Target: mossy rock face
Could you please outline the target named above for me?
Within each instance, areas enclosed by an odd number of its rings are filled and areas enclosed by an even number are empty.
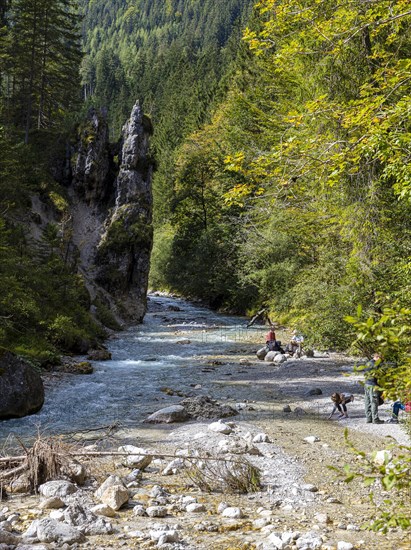
[[[112,222],[106,234],[104,239],[99,248],[99,258],[102,262],[106,256],[112,254],[116,256],[122,255],[126,252],[131,250],[135,247],[140,248],[151,248],[153,236],[153,227],[143,219],[132,222],[124,216]]]
[[[94,370],[93,367],[90,362],[86,361],[82,361],[84,362],[77,363],[72,366],[74,367],[72,372],[76,374],[84,374],[82,375],[88,374],[92,374]]]
[[[104,361],[111,360],[112,356],[110,352],[106,349],[97,349],[93,350],[89,350],[87,357],[88,360],[95,361]]]
[[[93,373],[94,369],[92,365],[89,361],[82,361],[78,362],[72,357],[65,356],[60,366],[56,367],[56,371],[67,374],[84,375],[88,375]]]

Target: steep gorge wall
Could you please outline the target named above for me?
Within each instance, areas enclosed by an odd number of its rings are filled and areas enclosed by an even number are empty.
[[[76,142],[67,150],[65,159],[54,159],[52,169],[55,178],[60,184],[64,207],[59,209],[48,197],[32,196],[32,208],[31,237],[38,242],[49,224],[57,226],[61,237],[63,253],[73,270],[80,274],[90,295],[91,308],[98,318],[98,309],[109,310],[117,323],[130,322],[141,322],[146,311],[146,299],[153,234],[152,221],[152,181],[153,163],[149,155],[149,139],[152,132],[151,122],[142,112],[137,102],[132,110],[130,118],[124,125],[120,141],[114,145],[109,142],[109,131],[105,114],[91,109],[87,119],[80,127]]]
[[[141,322],[146,310],[146,298],[153,233],[152,226],[152,193],[151,184],[153,164],[149,157],[149,137],[152,132],[150,121],[142,112],[140,106],[136,102],[129,119],[124,126],[120,142],[116,145],[109,144],[107,123],[102,115],[92,111],[80,137],[78,150],[74,160],[72,184],[69,188],[71,207],[71,220],[72,242],[79,255],[79,270],[83,275],[92,298],[104,301],[118,318]]]

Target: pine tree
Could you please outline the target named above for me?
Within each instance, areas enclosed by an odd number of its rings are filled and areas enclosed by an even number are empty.
[[[23,127],[25,135],[24,141],[28,144],[30,131],[34,126],[38,129],[53,126],[59,118],[74,106],[78,97],[79,85],[79,66],[81,58],[80,39],[75,3],[68,0],[14,0],[10,10],[11,28],[11,50],[13,54],[13,60],[10,70],[12,82],[13,115],[14,123],[19,127]]]

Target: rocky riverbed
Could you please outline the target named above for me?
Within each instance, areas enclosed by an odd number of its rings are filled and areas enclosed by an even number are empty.
[[[112,429],[102,433],[95,417],[91,419],[92,432],[86,429],[84,417],[76,428],[74,416],[69,442],[81,446],[82,452],[130,452],[132,460],[119,454],[77,457],[87,470],[87,477],[74,483],[44,484],[39,495],[11,494],[0,506],[0,548],[21,550],[55,548],[136,548],[245,550],[250,549],[378,549],[397,550],[410,548],[410,533],[395,529],[375,533],[363,528],[377,514],[369,499],[369,491],[358,480],[347,484],[330,466],[342,469],[346,463],[359,464],[358,458],[344,442],[344,428],[349,427],[349,438],[356,448],[367,453],[410,442],[401,424],[365,425],[362,387],[358,376],[352,374],[354,360],[335,354],[317,354],[314,358],[289,359],[280,365],[257,360],[255,352],[260,345],[264,329],[248,331],[233,328],[226,318],[219,318],[181,302],[152,298],[148,327],[137,335],[131,331],[114,339],[110,346],[114,360],[130,361],[123,353],[123,339],[151,343],[152,353],[140,346],[144,358],[139,365],[151,364],[152,368],[144,371],[146,377],[133,388],[136,404],[131,403],[127,417],[116,416]],[[191,415],[183,422],[159,424],[144,422],[150,415],[163,408],[179,409],[187,399],[202,404],[204,408],[190,406]],[[245,460],[260,471],[260,488],[244,494],[230,493],[230,470],[239,481],[250,472],[244,469]],[[354,393],[347,420],[327,419],[331,406],[330,395],[335,391]],[[154,382],[147,385],[156,358],[166,347],[172,368],[162,362]],[[62,376],[57,385],[61,391],[76,384],[75,379]],[[210,403],[218,407],[222,417],[210,418]],[[389,419],[390,405],[384,404],[380,417]],[[15,422],[12,429],[26,434],[24,425]],[[110,369],[110,365],[96,363],[97,372]],[[90,379],[98,392],[103,379]],[[122,370],[126,386],[133,380]],[[232,417],[222,413],[230,408],[237,413]],[[110,420],[102,414],[100,428]],[[131,398],[120,398],[120,407]],[[80,376],[80,387],[88,382]],[[380,499],[387,496],[378,488]],[[142,454],[151,458],[142,463]]]

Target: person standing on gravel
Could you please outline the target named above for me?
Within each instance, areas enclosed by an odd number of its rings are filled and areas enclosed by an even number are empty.
[[[378,389],[378,382],[374,372],[381,366],[382,358],[379,353],[375,353],[372,360],[367,363],[367,367],[363,371],[365,378],[364,388],[365,394],[365,408],[366,422],[369,423],[379,424],[384,423],[378,416],[378,408],[381,398],[381,393]]]

